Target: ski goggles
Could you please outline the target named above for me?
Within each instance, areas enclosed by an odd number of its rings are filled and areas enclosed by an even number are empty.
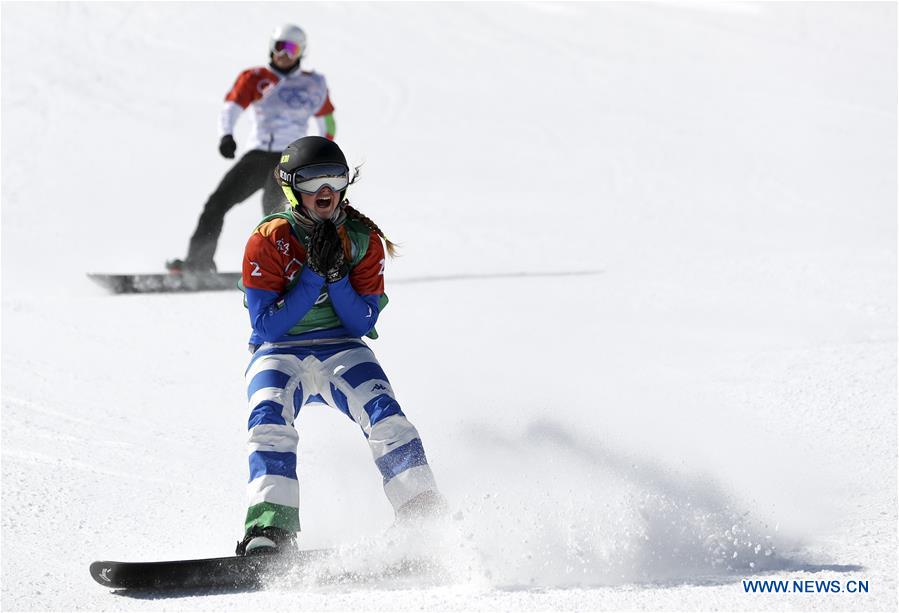
[[[298,169],[290,173],[280,172],[282,180],[288,181],[295,191],[308,194],[316,194],[323,186],[328,186],[333,190],[339,192],[347,188],[349,184],[349,169],[341,164],[319,164]]]
[[[280,40],[273,43],[272,53],[285,53],[292,58],[296,58],[300,56],[302,51],[302,48],[300,44],[292,41]]]

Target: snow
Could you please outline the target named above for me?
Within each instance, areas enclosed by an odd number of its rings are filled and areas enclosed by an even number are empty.
[[[285,3],[2,3],[2,608],[11,610],[896,610],[897,491],[896,344],[896,3],[303,3],[300,11]],[[239,70],[264,61],[267,31],[287,19],[301,23],[310,38],[308,65],[326,74],[337,109],[338,141],[364,173],[351,199],[403,247],[386,272],[390,304],[371,343],[422,439],[454,519],[405,537],[388,530],[393,516],[358,428],[326,406],[305,407],[299,419],[302,546],[340,548],[334,559],[283,578],[264,591],[161,595],[112,593],[91,581],[86,568],[95,559],[147,560],[228,555],[242,533],[247,318],[238,293],[112,297],[88,281],[85,272],[159,271],[165,259],[182,255],[203,201],[231,163],[217,156],[215,125],[221,98]],[[751,579],[869,581],[866,594],[746,594],[741,581]],[[261,211],[256,197],[229,213],[217,258],[220,269],[237,270],[244,242]],[[384,575],[383,568],[424,548],[440,560],[440,570],[420,576]]]

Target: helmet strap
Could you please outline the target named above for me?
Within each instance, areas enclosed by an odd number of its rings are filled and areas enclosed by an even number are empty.
[[[292,207],[297,207],[301,209],[302,207],[291,187],[287,185],[282,185],[282,189],[287,199],[290,203]]]

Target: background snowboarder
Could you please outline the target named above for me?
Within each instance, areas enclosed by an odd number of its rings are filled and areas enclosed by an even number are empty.
[[[247,199],[259,189],[263,189],[262,207],[264,216],[283,209],[284,198],[272,173],[282,150],[290,143],[306,134],[310,117],[315,117],[321,134],[330,139],[334,138],[336,126],[325,77],[313,71],[300,71],[300,64],[306,49],[306,35],[297,25],[285,24],[274,29],[269,40],[270,65],[243,70],[226,96],[219,120],[220,143],[219,152],[226,158],[234,158],[237,146],[233,136],[235,124],[243,111],[252,106],[251,125],[246,154],[228,171],[206,202],[190,241],[186,258],[169,261],[166,267],[171,271],[212,272],[216,270],[214,256],[226,213],[235,205]]]
[[[387,301],[384,291],[384,235],[375,223],[350,206],[344,195],[351,182],[346,158],[334,141],[311,135],[289,145],[280,159],[278,175],[291,208],[262,220],[248,241],[243,262],[242,279],[253,330],[250,341],[253,356],[246,373],[249,404],[249,480],[245,538],[237,546],[238,555],[265,552],[293,543],[299,527],[296,463],[297,433],[293,424],[301,408],[309,402],[323,402],[342,411],[362,428],[384,481],[384,490],[399,519],[435,514],[444,507],[418,433],[398,405],[389,381],[362,336],[376,338],[375,325]],[[387,240],[387,250],[392,253],[393,245]]]

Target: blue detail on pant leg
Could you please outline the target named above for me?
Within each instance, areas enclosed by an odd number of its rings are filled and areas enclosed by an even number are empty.
[[[323,397],[319,394],[314,394],[316,395],[311,395],[306,401],[306,403],[315,402],[325,404],[327,404]]]
[[[397,401],[391,396],[387,394],[382,394],[377,396],[364,405],[364,409],[368,415],[372,426],[389,416],[396,415],[404,415]]]
[[[304,403],[303,402],[303,392],[302,385],[298,383],[293,395],[294,415],[295,420],[297,416]]]
[[[250,481],[265,475],[275,475],[297,480],[296,471],[296,454],[288,452],[253,451],[249,456]]]
[[[355,389],[367,381],[376,380],[380,380],[387,381],[387,377],[379,365],[374,362],[364,362],[349,369],[340,375]]]
[[[268,424],[286,425],[286,422],[282,414],[283,410],[283,405],[272,400],[267,400],[259,403],[251,412],[248,422],[248,431],[257,425]]]
[[[287,384],[291,376],[278,370],[264,370],[255,375],[248,385],[247,396],[248,401],[256,391],[265,388],[276,388],[283,389]]]
[[[413,467],[427,464],[424,450],[420,439],[413,439],[412,441],[394,449],[383,456],[375,460],[375,462],[382,474],[384,483],[387,483],[397,475]]]
[[[355,421],[352,416],[349,410],[348,401],[346,395],[344,394],[332,383],[330,387],[331,394],[339,410],[352,420]]]

